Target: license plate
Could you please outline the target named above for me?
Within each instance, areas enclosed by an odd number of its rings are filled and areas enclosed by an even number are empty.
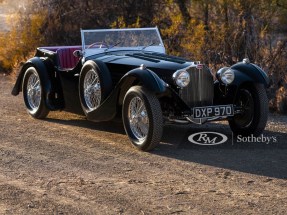
[[[197,119],[202,118],[207,118],[222,117],[233,116],[234,114],[234,112],[233,105],[222,105],[218,106],[211,106],[199,107],[195,107],[193,110],[193,114],[194,112],[193,118]]]

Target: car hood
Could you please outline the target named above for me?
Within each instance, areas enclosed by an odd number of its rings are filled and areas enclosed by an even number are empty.
[[[155,72],[164,70],[173,72],[180,69],[190,66],[192,62],[182,58],[154,52],[132,51],[114,51],[92,56],[85,60],[100,60],[108,64],[127,66],[131,68],[136,68],[143,64],[148,68]]]

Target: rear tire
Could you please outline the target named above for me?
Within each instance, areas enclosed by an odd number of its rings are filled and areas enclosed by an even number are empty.
[[[161,107],[159,101],[155,95],[155,94],[140,86],[134,86],[128,90],[124,98],[122,113],[123,122],[125,130],[131,141],[134,146],[143,151],[149,151],[153,149],[158,145],[160,141],[162,136],[163,126],[163,120]]]
[[[93,61],[87,61],[83,67],[80,75],[79,84],[79,94],[82,107],[85,114],[86,114],[97,109],[108,96],[112,89],[112,83],[109,71],[105,64],[98,62],[101,65],[99,65]],[[98,67],[101,66],[101,69]]]
[[[243,107],[244,111],[240,114],[233,117],[233,119],[229,120],[229,124],[231,129],[235,135],[239,135],[248,136],[252,134],[255,136],[259,136],[263,131],[265,129],[268,117],[268,100],[266,90],[263,84],[255,84],[253,85],[244,86],[238,91],[236,100],[235,104]]]
[[[49,109],[46,107],[45,102],[44,95],[40,78],[36,68],[32,67],[29,67],[25,72],[23,80],[22,89],[24,101],[27,109],[27,111],[33,118],[40,119],[46,118],[46,117],[49,113]]]

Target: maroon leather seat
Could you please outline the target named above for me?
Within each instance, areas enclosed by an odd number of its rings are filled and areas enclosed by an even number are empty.
[[[73,54],[74,51],[77,50],[81,50],[81,47],[79,46],[74,46],[72,47],[60,47],[56,52],[58,57],[58,61],[59,67],[61,70],[68,70],[72,69],[76,66],[80,59],[79,57],[75,57]]]
[[[74,68],[76,66],[80,59],[79,57],[75,57],[72,53],[76,50],[80,50],[83,48],[80,46],[52,46],[50,47],[41,47],[39,48],[44,49],[58,53],[57,54],[57,61],[59,69],[64,70],[70,70]]]

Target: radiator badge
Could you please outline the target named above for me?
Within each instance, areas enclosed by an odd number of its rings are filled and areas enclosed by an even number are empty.
[[[199,64],[195,67],[200,70],[203,69],[203,64]]]

